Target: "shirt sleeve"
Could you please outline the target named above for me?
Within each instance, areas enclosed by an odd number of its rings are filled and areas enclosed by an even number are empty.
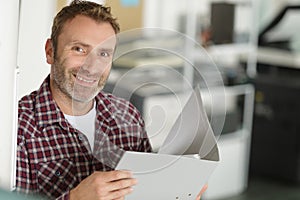
[[[22,134],[18,134],[18,142],[17,149],[16,168],[16,191],[22,193],[27,193],[25,194],[32,192],[33,189],[31,185],[31,181],[30,166],[28,156],[28,152],[25,146],[24,138],[23,138]],[[21,131],[22,130],[17,131],[20,133]]]
[[[25,141],[22,136],[22,134],[19,134],[18,137],[17,158],[16,179],[16,192],[27,195],[28,194],[36,195],[38,196],[41,194],[37,194],[37,189],[35,185],[36,185],[34,181],[33,174],[31,174],[30,164],[29,160],[28,151],[26,148]],[[57,200],[69,200],[69,191],[67,191],[60,196],[55,199]],[[21,129],[18,131],[22,132]]]
[[[139,120],[141,125],[142,131],[141,136],[141,140],[140,145],[138,149],[139,152],[152,152],[152,148],[147,132],[145,128],[145,123],[143,119],[139,113]]]
[[[152,147],[148,138],[143,138],[141,142],[141,144],[139,150],[141,152],[152,152]]]

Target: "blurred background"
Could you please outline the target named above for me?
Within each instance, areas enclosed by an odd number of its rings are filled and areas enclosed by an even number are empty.
[[[218,141],[221,157],[220,163],[208,182],[209,187],[202,199],[237,200],[264,199],[300,199],[300,129],[299,120],[300,106],[298,102],[300,87],[300,0],[112,0],[99,0],[95,2],[110,6],[121,25],[120,38],[110,77],[104,90],[130,100],[141,112],[145,120],[148,133],[155,151],[159,148],[187,98],[187,91],[198,85],[202,88],[203,102]],[[1,100],[1,122],[0,161],[3,165],[0,170],[0,187],[6,191],[2,195],[9,195],[8,191],[14,186],[14,163],[16,120],[16,102],[24,95],[38,88],[49,72],[44,53],[44,44],[50,33],[53,17],[62,7],[68,4],[69,0],[13,0],[9,2],[1,0],[0,15],[0,63],[1,88],[4,94]]]

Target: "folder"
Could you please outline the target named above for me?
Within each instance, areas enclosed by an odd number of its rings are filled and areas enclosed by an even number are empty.
[[[137,185],[133,187],[133,192],[125,197],[126,200],[136,200],[140,199],[147,200],[166,200],[179,199],[184,200],[196,198],[201,189],[207,182],[210,176],[220,161],[218,148],[216,140],[203,106],[199,87],[196,87],[192,92],[189,99],[183,108],[174,125],[171,129],[162,145],[157,153],[147,153],[126,151],[123,155],[115,169],[126,170],[131,170],[134,176],[138,181]]]

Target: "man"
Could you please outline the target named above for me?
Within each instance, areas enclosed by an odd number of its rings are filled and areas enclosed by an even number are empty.
[[[116,44],[116,35],[120,30],[119,25],[110,13],[111,9],[92,2],[75,0],[59,12],[53,22],[51,38],[46,41],[45,50],[47,63],[51,65],[50,75],[44,81],[38,90],[22,98],[19,102],[19,111],[16,189],[21,192],[41,194],[52,199],[88,200],[93,199],[122,199],[131,192],[133,187],[137,182],[129,171],[113,170],[125,150],[145,152],[151,152],[151,146],[146,134],[144,123],[138,111],[129,102],[101,91],[109,75],[112,59]]]

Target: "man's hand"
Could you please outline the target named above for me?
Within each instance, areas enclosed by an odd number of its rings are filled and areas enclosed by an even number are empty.
[[[197,194],[196,200],[200,200],[203,193],[207,190],[208,186],[207,183],[206,186],[205,184],[198,195]]]
[[[124,199],[124,196],[132,192],[132,188],[137,182],[137,180],[133,178],[131,172],[127,171],[110,171],[108,172],[95,172],[91,175],[82,181],[77,187],[70,191],[70,200],[118,200]]]

